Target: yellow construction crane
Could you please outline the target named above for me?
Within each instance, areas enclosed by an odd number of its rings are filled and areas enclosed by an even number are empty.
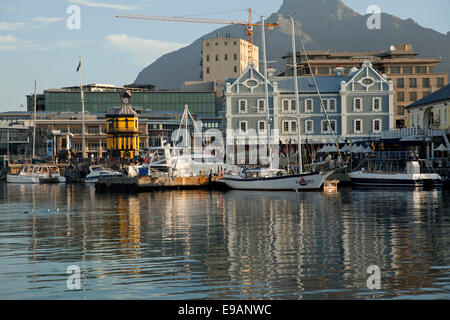
[[[130,15],[116,16],[116,18],[140,19],[145,20],[154,20],[167,21],[182,22],[203,23],[220,24],[241,25],[246,28],[249,46],[248,51],[248,62],[253,61],[253,26],[261,26],[261,24],[253,23],[252,18],[252,11],[253,10],[249,9],[249,16],[248,21],[238,20],[216,19],[203,18],[183,17],[154,16],[150,15]],[[277,23],[266,23],[265,26],[270,30],[280,25]]]

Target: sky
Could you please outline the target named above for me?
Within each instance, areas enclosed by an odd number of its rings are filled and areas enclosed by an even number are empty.
[[[49,88],[79,85],[81,76],[76,71],[80,55],[83,60],[83,84],[94,83],[121,85],[132,83],[141,70],[164,54],[186,46],[203,35],[221,27],[221,25],[123,19],[115,18],[116,15],[139,14],[174,16],[193,16],[214,18],[248,20],[248,8],[253,8],[255,21],[262,15],[267,16],[277,11],[282,4],[282,0],[229,0],[220,2],[208,0],[19,0],[0,0],[0,111],[19,111],[21,103],[26,107],[25,94],[33,94],[36,79],[39,93]],[[368,6],[377,4],[383,12],[390,13],[404,19],[412,18],[421,25],[443,33],[450,31],[450,21],[447,16],[450,11],[450,0],[343,0],[344,3],[359,13],[365,14]]]

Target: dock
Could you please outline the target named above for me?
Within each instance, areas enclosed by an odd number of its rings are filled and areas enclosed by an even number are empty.
[[[117,192],[132,193],[142,191],[180,189],[196,189],[213,188],[218,178],[215,176],[173,177],[160,177],[142,176],[140,177],[100,177],[95,186],[97,192]]]

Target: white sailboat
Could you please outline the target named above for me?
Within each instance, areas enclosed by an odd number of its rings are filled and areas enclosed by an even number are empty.
[[[232,172],[236,174],[242,172],[242,168],[224,163],[224,161],[217,156],[203,151],[204,144],[198,151],[192,148],[187,138],[190,134],[189,129],[189,120],[190,118],[197,132],[201,132],[193,118],[186,104],[179,126],[178,134],[175,138],[176,142],[180,137],[180,133],[183,133],[183,146],[172,146],[165,140],[161,141],[161,147],[155,147],[151,149],[152,152],[149,163],[142,166],[148,168],[148,174],[155,176],[163,176],[168,175],[172,177],[188,177],[206,175],[211,174],[218,175],[222,172]],[[136,167],[133,171],[139,170],[139,167]]]
[[[285,170],[273,168],[271,149],[269,146],[270,160],[270,164],[269,168],[261,168],[245,170],[240,175],[224,175],[222,182],[226,184],[229,188],[235,189],[252,190],[293,190],[297,191],[316,190],[320,189],[325,181],[334,171],[333,169],[324,169],[313,172],[304,172],[302,164],[301,153],[300,120],[297,75],[295,41],[295,29],[294,20],[292,17],[292,47],[294,67],[294,78],[296,99],[297,123],[296,127],[298,148],[299,170],[299,174],[288,174]],[[264,22],[264,17],[261,17],[262,38],[265,79],[265,97],[266,105],[269,106],[267,82],[267,63],[265,43]],[[269,109],[267,106],[266,111],[266,118],[268,125],[268,140],[270,143],[270,122]]]

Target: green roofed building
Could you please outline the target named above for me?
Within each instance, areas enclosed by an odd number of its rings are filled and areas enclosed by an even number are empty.
[[[92,113],[108,113],[108,109],[121,104],[119,93],[125,89],[130,90],[133,94],[133,105],[138,113],[147,112],[178,112],[183,113],[185,104],[189,106],[190,111],[198,116],[203,117],[217,116],[219,111],[221,102],[213,91],[207,92],[160,91],[154,91],[154,87],[150,85],[146,86],[140,86],[132,85],[121,87],[111,85],[93,84],[83,86],[85,105],[85,112]],[[43,94],[37,94],[36,111],[59,112],[81,112],[81,105],[80,90],[79,86],[56,89],[50,89],[44,90]],[[34,109],[34,95],[31,94],[27,96],[27,110],[31,113]]]

